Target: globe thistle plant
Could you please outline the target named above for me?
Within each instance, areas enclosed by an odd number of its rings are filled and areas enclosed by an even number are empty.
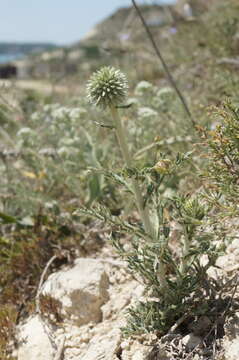
[[[125,75],[121,71],[116,69],[113,67],[104,67],[99,70],[93,74],[87,85],[88,97],[91,103],[97,106],[104,108],[111,106],[117,106],[123,102],[127,94],[128,87],[128,83]]]
[[[102,108],[109,108],[112,116],[113,124],[121,151],[123,157],[126,165],[128,168],[132,168],[132,156],[130,155],[125,128],[122,123],[119,114],[117,106],[125,100],[128,88],[128,83],[125,75],[121,71],[111,67],[104,67],[93,74],[87,85],[88,98],[93,104]],[[152,223],[150,219],[150,214],[148,208],[145,206],[142,191],[136,178],[132,178],[132,187],[135,197],[135,202],[139,212],[145,231],[147,237],[153,239],[156,237],[154,225]],[[158,266],[159,269],[158,274],[162,288],[167,288],[168,286],[165,276],[164,264],[159,259]]]

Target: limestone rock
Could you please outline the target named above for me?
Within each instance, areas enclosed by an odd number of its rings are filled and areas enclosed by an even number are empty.
[[[131,281],[126,283],[122,286],[123,285],[115,286],[113,287],[113,291],[110,291],[110,299],[106,304],[102,306],[103,318],[103,320],[109,319],[109,318],[113,319],[117,318],[124,308],[129,305],[132,300],[133,299],[137,299],[141,296],[143,295],[144,288],[141,284],[140,286],[137,281],[133,280]]]
[[[208,270],[207,271],[208,276],[213,279],[217,281],[218,280],[223,277],[224,273],[224,271],[223,270],[219,268],[214,266],[210,266]]]
[[[189,334],[183,337],[182,342],[184,346],[185,346],[187,350],[191,351],[202,342],[202,339],[200,337],[196,336],[192,333]]]
[[[53,360],[54,350],[47,334],[48,329],[43,324],[39,316],[30,317],[27,322],[23,325],[21,327],[19,331],[19,343],[18,356],[18,360]]]
[[[84,355],[82,357],[81,355],[81,360],[93,360],[91,359],[98,360],[111,360],[119,358],[116,356],[117,350],[118,350],[121,338],[121,332],[119,328],[113,328],[112,330],[107,332],[104,334],[97,335],[93,337],[91,341],[89,343],[88,348]]]
[[[227,360],[238,360],[239,358],[239,312],[236,312],[232,318],[228,320],[224,327],[225,331],[225,335],[223,339],[223,343],[222,346],[224,350],[224,359]]]
[[[121,345],[122,352],[121,356],[122,360],[145,360],[147,356],[149,349],[148,347],[143,345],[136,341],[123,341]],[[126,345],[127,343],[127,347]]]
[[[233,272],[238,269],[237,257],[236,256],[234,253],[230,253],[219,257],[216,262],[216,266],[217,266],[222,269],[226,272],[229,273],[229,272]]]
[[[224,354],[224,359],[227,360],[238,360],[239,358],[239,338],[236,338],[232,341],[225,341],[223,345],[225,353]]]
[[[235,255],[236,257],[237,255],[239,259],[239,238],[235,238],[232,242],[228,247],[227,249],[227,253],[234,253]]]
[[[80,326],[91,322],[99,322],[102,318],[101,306],[108,300],[108,292],[107,292],[109,281],[103,265],[99,260],[87,258],[80,258],[75,261],[74,266],[70,269],[65,269],[50,275],[43,288],[42,293],[45,295],[49,295],[55,299],[60,301],[62,305],[62,315],[65,321]]]

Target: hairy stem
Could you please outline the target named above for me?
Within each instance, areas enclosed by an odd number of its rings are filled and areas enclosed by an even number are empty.
[[[145,208],[141,190],[137,180],[133,178],[132,181],[132,185],[135,196],[136,204],[142,221],[146,232],[154,240],[156,236],[154,228],[150,220],[149,212],[146,206]],[[130,154],[126,140],[126,134],[117,110],[113,105],[110,108],[114,123],[117,137],[122,154],[126,164],[129,169],[132,165],[132,158]],[[163,262],[159,258],[159,265],[158,274],[160,282],[163,288],[167,288],[168,286],[165,276],[165,271]]]
[[[189,253],[190,245],[190,240],[189,238],[187,229],[185,223],[183,226],[184,233],[183,246],[182,260],[181,265],[181,270],[182,274],[184,274],[186,270],[187,266],[188,259],[187,257]]]

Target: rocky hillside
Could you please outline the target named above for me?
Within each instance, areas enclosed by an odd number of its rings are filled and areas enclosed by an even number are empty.
[[[115,58],[133,51],[137,55],[139,49],[141,56],[144,52],[141,47],[144,47],[145,39],[144,30],[134,8],[132,7],[121,8],[117,10],[111,15],[99,23],[82,39],[77,43],[65,48],[54,50],[54,45],[41,44],[37,45],[31,44],[2,44],[2,51],[20,51],[26,53],[32,53],[36,50],[42,50],[39,55],[35,54],[22,62],[15,63],[17,67],[24,67],[28,68],[24,73],[26,77],[39,77],[60,76],[66,76],[81,70],[94,69],[99,63],[108,62],[110,58]],[[166,26],[171,26],[178,21],[187,18],[188,14],[184,12],[182,7],[151,5],[144,5],[141,9],[147,23],[152,30],[156,34]],[[39,68],[44,69],[39,75]]]

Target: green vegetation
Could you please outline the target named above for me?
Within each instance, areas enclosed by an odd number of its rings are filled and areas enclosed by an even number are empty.
[[[187,315],[191,317],[198,315],[199,308],[191,309],[198,303],[208,306],[208,302],[216,301],[216,291],[211,293],[209,298],[205,300],[207,287],[211,287],[207,273],[207,269],[214,264],[219,252],[219,247],[213,243],[213,235],[206,229],[210,221],[209,209],[201,200],[202,195],[198,193],[194,195],[181,195],[180,187],[176,185],[171,190],[171,196],[166,193],[169,188],[170,179],[175,177],[176,173],[191,156],[190,152],[173,154],[169,160],[161,153],[154,153],[158,160],[154,166],[153,159],[140,167],[133,162],[129,149],[130,140],[126,133],[126,126],[122,123],[117,106],[126,96],[127,83],[123,74],[111,67],[104,67],[93,75],[88,85],[88,96],[94,105],[110,109],[113,122],[109,124],[114,128],[125,165],[122,171],[112,171],[108,172],[108,177],[125,187],[125,192],[133,195],[141,220],[140,222],[130,223],[123,217],[119,220],[110,214],[107,208],[102,206],[82,209],[83,213],[101,220],[113,227],[112,242],[121,256],[127,260],[130,270],[142,279],[147,289],[148,301],[142,302],[134,308],[129,309],[130,316],[128,320],[128,325],[124,330],[127,335],[144,333],[155,331],[162,335],[180,318]],[[172,243],[173,223],[177,223],[179,227],[177,238],[178,253],[172,251]],[[122,232],[131,233],[130,245],[125,249],[122,242]],[[137,86],[137,90],[144,88],[144,95],[152,90],[150,84],[142,83]],[[200,259],[202,255],[206,255],[208,260],[206,265],[201,265]],[[146,114],[154,111],[149,108]],[[207,316],[211,311],[207,309]],[[101,171],[104,175],[107,170]]]
[[[33,303],[41,274],[46,264],[54,254],[58,257],[50,267],[50,271],[68,263],[77,256],[89,254],[103,246],[110,226],[112,244],[119,254],[127,261],[129,268],[146,287],[146,300],[129,309],[127,326],[123,330],[127,336],[153,332],[162,337],[179,319],[188,320],[206,314],[214,324],[218,312],[223,312],[231,301],[226,295],[220,299],[217,310],[214,306],[223,285],[207,277],[207,271],[230,241],[230,222],[239,216],[237,203],[239,146],[238,73],[236,65],[232,62],[238,42],[238,25],[234,19],[239,7],[237,0],[214,2],[209,12],[203,14],[194,22],[178,22],[176,34],[171,35],[170,41],[162,41],[162,51],[180,88],[186,97],[197,124],[196,129],[192,127],[176,94],[168,85],[156,58],[143,61],[136,57],[109,57],[104,65],[114,65],[127,75],[130,95],[125,98],[124,88],[116,102],[103,101],[104,109],[99,109],[88,102],[83,88],[79,96],[52,95],[48,96],[35,92],[2,88],[0,96],[0,134],[1,138],[0,159],[1,192],[0,201],[1,244],[0,257],[1,278],[0,283],[0,358],[6,360],[9,352],[7,343],[14,335],[14,326],[23,315],[34,311]],[[88,73],[96,68],[96,63],[89,63]],[[45,301],[44,309],[58,307]],[[95,47],[89,49],[90,57],[95,57]],[[199,261],[203,254],[207,257],[207,263]],[[164,26],[163,31],[169,35],[169,26]],[[98,89],[94,94],[94,101],[99,97]],[[118,148],[116,134],[120,144]]]

